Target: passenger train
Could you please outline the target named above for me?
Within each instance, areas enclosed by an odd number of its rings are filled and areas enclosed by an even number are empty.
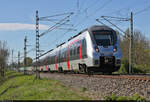
[[[72,37],[66,42],[63,43],[59,45],[54,49],[49,52],[48,54],[41,57],[38,63],[38,69],[41,71],[48,71],[52,72],[54,71],[63,72],[72,71],[78,73],[87,73],[91,71],[96,72],[111,73],[115,71],[119,70],[119,69],[121,65],[121,60],[122,54],[120,48],[119,41],[116,32],[111,28],[107,26],[101,25],[95,25],[93,26],[88,28],[82,31],[76,35]],[[34,68],[36,64],[37,63],[33,63]]]

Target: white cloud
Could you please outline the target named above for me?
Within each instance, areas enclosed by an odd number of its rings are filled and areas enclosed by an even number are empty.
[[[24,30],[35,30],[35,24],[30,24],[16,23],[0,23],[0,31],[11,31]],[[47,30],[49,27],[46,25],[40,24],[39,27],[40,30]]]

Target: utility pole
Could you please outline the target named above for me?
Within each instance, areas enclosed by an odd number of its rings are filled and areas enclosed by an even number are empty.
[[[13,48],[12,51],[12,63],[11,70],[13,70]]]
[[[36,79],[39,79],[40,78],[40,74],[38,69],[39,61],[39,22],[38,11],[36,11]]]
[[[19,72],[20,64],[20,51],[18,51],[18,70]]]
[[[130,74],[133,73],[133,67],[132,69],[133,65],[132,63],[133,59],[133,54],[132,56],[133,52],[133,13],[131,11],[130,24],[130,40],[129,53],[129,72]]]
[[[27,40],[27,36],[25,36],[24,43],[24,74],[26,74],[26,53],[27,55],[26,51],[26,47],[27,45],[26,44]]]

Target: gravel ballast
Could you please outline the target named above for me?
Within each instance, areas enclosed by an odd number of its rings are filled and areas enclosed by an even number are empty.
[[[41,78],[47,78],[54,79],[58,80],[62,82],[66,85],[68,85],[72,87],[80,89],[80,90],[84,89],[88,90],[85,93],[93,99],[104,99],[105,96],[111,96],[112,94],[113,93],[118,96],[131,96],[137,93],[138,94],[141,96],[143,96],[148,100],[150,100],[150,81],[139,80],[131,79],[118,79],[106,78],[90,77],[85,77],[78,75],[65,74],[59,73],[41,73]]]

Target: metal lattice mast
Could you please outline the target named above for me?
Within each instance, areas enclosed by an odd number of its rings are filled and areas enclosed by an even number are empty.
[[[12,52],[12,61],[11,70],[13,70],[13,49]]]
[[[40,76],[38,69],[39,55],[39,22],[38,11],[36,11],[36,77],[37,79],[41,77]]]
[[[26,46],[27,39],[27,36],[25,36],[24,43],[24,74],[26,74],[26,48],[27,44]]]
[[[130,24],[130,40],[129,53],[129,73],[132,73],[133,71],[133,67],[132,69],[133,65],[132,62],[133,64],[133,13],[131,11]]]
[[[18,51],[18,70],[19,72],[20,64],[20,51]]]

